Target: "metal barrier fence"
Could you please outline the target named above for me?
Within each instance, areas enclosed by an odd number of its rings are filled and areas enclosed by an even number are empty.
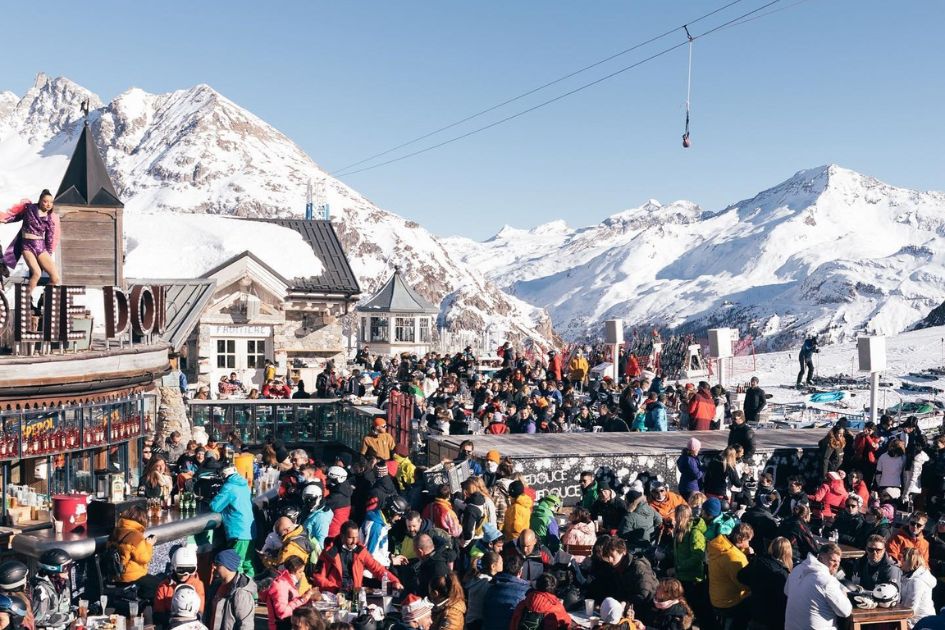
[[[353,450],[359,450],[362,438],[371,431],[374,418],[379,415],[383,416],[385,411],[369,406],[355,406],[332,399],[302,400],[233,399],[229,400],[192,400],[188,403],[190,417],[195,427],[203,427],[209,434],[223,440],[230,432],[235,432],[243,443],[251,445],[264,443],[270,436],[287,444],[294,444],[310,442],[335,442]],[[393,426],[391,428],[395,442],[400,437]]]

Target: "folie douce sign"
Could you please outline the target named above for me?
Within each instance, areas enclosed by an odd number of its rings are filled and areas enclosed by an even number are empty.
[[[13,342],[49,342],[64,343],[81,339],[86,333],[74,329],[74,319],[87,317],[86,307],[75,302],[85,294],[87,288],[78,286],[48,286],[44,288],[39,327],[35,326],[28,286],[24,283],[16,286],[14,297],[14,306],[12,310],[4,293],[0,293],[0,331],[4,331],[13,322]],[[166,287],[157,285],[136,285],[127,290],[111,286],[103,287],[105,322],[105,338],[109,340],[117,339],[131,331],[136,336],[147,336],[164,333],[166,326]]]

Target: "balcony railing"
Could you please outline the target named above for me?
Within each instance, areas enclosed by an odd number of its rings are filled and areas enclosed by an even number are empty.
[[[235,432],[244,444],[252,445],[264,443],[270,436],[287,444],[295,444],[313,442],[335,442],[354,450],[359,449],[362,438],[371,431],[373,420],[376,416],[385,414],[382,410],[368,406],[355,406],[330,399],[288,400],[258,399],[241,399],[237,400],[190,400],[189,413],[194,426],[201,426],[210,434],[224,440],[230,432]],[[399,436],[395,433],[393,437],[397,440]]]

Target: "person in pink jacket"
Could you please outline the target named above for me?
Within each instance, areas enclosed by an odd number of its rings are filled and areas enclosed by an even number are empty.
[[[303,594],[298,591],[305,568],[305,561],[296,556],[290,556],[284,564],[284,568],[276,575],[266,593],[266,603],[268,615],[268,630],[291,630],[291,616],[295,609],[308,604],[319,597],[319,589],[312,588]]]
[[[566,548],[573,545],[580,546],[593,546],[597,539],[596,528],[589,510],[579,507],[573,510],[570,516],[570,522],[564,534],[561,538],[562,545]],[[580,563],[587,556],[572,554],[575,560]]]

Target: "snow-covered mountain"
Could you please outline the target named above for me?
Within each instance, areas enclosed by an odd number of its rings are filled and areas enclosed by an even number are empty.
[[[0,91],[0,205],[36,195],[43,188],[57,187],[81,127],[81,102],[88,100],[91,106],[90,122],[116,188],[126,207],[126,215],[163,214],[167,220],[126,221],[126,245],[131,260],[134,247],[151,240],[179,243],[190,230],[171,229],[175,213],[243,216],[302,216],[307,182],[323,182],[335,224],[366,297],[380,286],[397,264],[420,293],[441,307],[441,320],[454,332],[468,331],[478,337],[488,327],[496,338],[530,338],[546,343],[554,336],[547,313],[503,292],[476,271],[452,257],[439,240],[421,226],[378,207],[350,187],[328,175],[288,137],[204,84],[166,94],[151,94],[133,87],[105,105],[95,94],[65,78],[50,79],[42,73],[23,97]],[[208,218],[203,237],[216,225]],[[201,219],[188,217],[188,224]],[[194,276],[206,270],[194,269]]]
[[[487,277],[529,303],[549,309],[556,329],[569,338],[598,334],[601,320],[618,317],[633,325],[656,325],[702,333],[709,326],[732,325],[755,338],[756,346],[777,348],[791,343],[803,334],[816,333],[833,342],[864,332],[895,334],[912,326],[945,300],[945,193],[915,191],[894,187],[847,169],[832,165],[799,172],[779,185],[716,212],[705,212],[693,203],[681,201],[665,206],[652,200],[638,208],[616,214],[597,225],[572,230],[559,221],[525,231],[507,227],[483,244],[460,238],[445,239],[449,250],[485,273]]]

